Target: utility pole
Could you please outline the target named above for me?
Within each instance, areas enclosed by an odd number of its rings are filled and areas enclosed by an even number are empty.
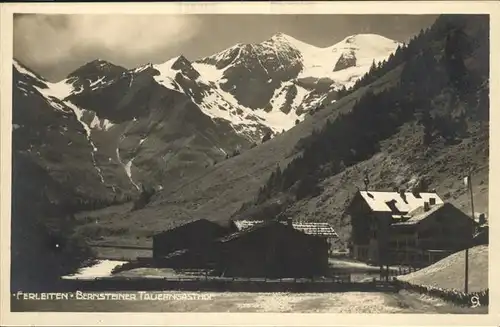
[[[467,244],[465,251],[465,280],[464,291],[467,295],[468,293],[468,288],[469,266],[469,245],[471,244]],[[473,222],[472,226],[474,226],[475,218],[473,196],[472,186],[472,182],[471,177],[472,173],[470,171],[468,175],[466,178],[466,182],[469,189],[470,196],[471,200],[471,204],[472,218]],[[473,233],[472,230],[471,233]]]

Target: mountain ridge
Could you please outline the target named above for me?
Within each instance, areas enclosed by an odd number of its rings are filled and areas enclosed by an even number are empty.
[[[59,119],[69,119],[79,128],[75,130],[64,129],[59,132],[62,138],[67,134],[82,135],[78,144],[87,144],[82,150],[88,165],[92,167],[91,175],[105,187],[95,194],[111,201],[128,198],[139,192],[141,184],[163,189],[166,180],[172,182],[254,146],[266,135],[276,136],[304,120],[308,111],[325,101],[334,102],[336,93],[331,91],[328,82],[307,82],[295,80],[303,66],[300,61],[303,56],[297,47],[316,48],[284,34],[277,34],[259,44],[264,52],[259,52],[257,45],[239,44],[213,55],[224,63],[223,55],[229,55],[232,61],[221,70],[217,70],[217,64],[207,64],[200,60],[191,62],[182,54],[159,64],[148,63],[130,70],[103,59],[97,58],[77,68],[61,81],[54,83],[48,81],[14,59],[14,83],[22,93],[28,107],[37,95],[46,103],[45,112],[56,120],[49,125],[67,126]],[[266,105],[256,109],[242,104],[241,94],[253,101],[265,93],[269,101]],[[247,81],[262,79],[266,82],[258,93]],[[22,138],[25,125],[22,120],[14,122],[17,135]],[[50,109],[62,112],[62,117],[51,116]],[[51,158],[45,158],[41,165],[52,166]],[[155,167],[160,166],[168,162],[169,166],[156,171]],[[62,149],[50,149],[51,157]],[[294,62],[292,66],[284,65],[284,59]],[[82,196],[90,196],[91,191],[83,191]],[[199,156],[200,162],[194,161],[192,155]],[[51,148],[47,142],[39,147]],[[192,168],[180,169],[185,164]],[[332,72],[335,63],[329,63]],[[176,127],[174,122],[187,128]],[[46,128],[37,125],[35,129]]]

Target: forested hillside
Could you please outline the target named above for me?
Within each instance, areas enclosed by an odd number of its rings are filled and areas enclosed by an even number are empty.
[[[302,153],[284,168],[278,166],[258,193],[253,202],[245,204],[235,217],[266,219],[278,214],[309,219],[325,219],[336,220],[335,215],[342,216],[342,203],[323,212],[316,202],[345,202],[358,187],[364,187],[362,180],[366,179],[372,188],[392,189],[398,187],[425,189],[438,188],[452,176],[458,180],[470,169],[481,172],[481,184],[485,183],[484,168],[488,162],[489,90],[488,84],[489,64],[488,19],[484,16],[452,16],[441,16],[431,28],[422,32],[405,46],[398,49],[388,61],[379,66],[375,67],[350,90],[342,90],[344,97],[380,78],[391,74],[397,76],[389,80],[394,86],[376,91],[369,89],[357,100],[351,111],[340,115],[299,142],[296,149]],[[405,166],[404,176],[383,171],[397,166]],[[332,191],[330,182],[337,177],[336,191]],[[385,167],[387,157],[396,160]],[[308,207],[315,206],[314,210],[300,209],[300,205]],[[447,159],[453,155],[458,156],[455,160]],[[330,200],[328,194],[338,199]],[[349,194],[341,195],[344,190]],[[354,178],[352,172],[357,172]]]

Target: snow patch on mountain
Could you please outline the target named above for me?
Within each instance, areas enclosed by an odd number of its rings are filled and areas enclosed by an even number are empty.
[[[172,77],[161,75],[157,76],[154,76],[154,78],[156,81],[156,82],[170,90],[179,91],[180,89],[179,85],[178,85]]]
[[[291,111],[290,113],[286,114],[280,110],[274,110],[267,112],[264,110],[258,110],[258,116],[265,121],[268,126],[276,133],[280,133],[285,130],[291,129],[295,124],[295,120],[303,121],[303,116],[296,115],[295,111]]]
[[[223,119],[229,122],[233,129],[252,139],[255,138],[255,132],[262,123],[257,123],[260,119],[253,114],[252,110],[243,107],[239,105],[237,100],[230,94],[222,90],[216,81],[220,80],[223,75],[223,70],[219,70],[213,65],[201,63],[190,64],[194,70],[199,74],[194,81],[202,89],[203,97],[201,101],[193,93],[191,89],[186,89],[182,92],[190,97],[193,102],[197,104],[200,109],[204,114],[213,119]],[[155,65],[153,67],[161,73],[154,77],[157,82],[167,88],[177,91],[184,90],[176,80],[176,75],[179,74],[186,80],[194,80],[180,71],[171,67],[179,61],[180,57],[175,57],[163,63]]]
[[[283,82],[280,87],[276,89],[271,99],[270,103],[273,109],[277,109],[278,110],[285,104],[286,100],[286,87],[290,85],[292,83],[290,82]]]
[[[105,84],[105,76],[100,76],[102,77],[98,77],[98,79],[94,81],[91,81],[89,87],[92,89],[90,90],[95,90],[99,88],[102,84]]]
[[[304,88],[298,85],[295,85],[295,86],[297,90],[297,94],[294,99],[292,105],[295,111],[301,105],[305,98],[310,92]]]
[[[165,87],[172,90],[180,91],[180,87],[175,80],[175,77],[178,72],[176,70],[172,69],[172,65],[177,61],[179,57],[175,57],[161,64],[153,65],[153,66],[160,74],[153,77],[156,81],[156,82]]]
[[[349,88],[356,80],[367,72],[374,61],[377,63],[387,59],[390,54],[394,52],[401,43],[395,41],[376,34],[359,34],[347,37],[340,42],[330,47],[325,48],[309,47],[305,48],[301,45],[304,61],[304,67],[298,78],[312,77],[317,78],[329,78],[335,82],[339,86],[344,85]],[[340,57],[351,57],[354,56],[356,61],[355,66],[340,70],[334,72],[334,68]]]
[[[264,122],[255,112],[248,108],[239,105],[237,100],[229,93],[224,91],[217,85],[204,94],[203,102],[197,101],[190,95],[192,99],[199,107],[204,114],[213,119],[223,119],[229,122],[233,129],[253,140],[257,136],[256,134],[260,127],[262,127]]]
[[[66,112],[66,108],[61,104],[59,99],[48,94],[45,89],[38,88],[37,86],[34,86],[44,98],[49,105],[54,108],[60,111],[65,112]]]
[[[46,82],[47,81],[42,78],[40,78],[37,76],[32,72],[23,67],[18,61],[14,59],[13,62],[14,67],[16,68],[19,73],[26,75],[38,81]]]
[[[104,131],[110,130],[109,129],[114,126],[114,123],[107,119],[103,119],[99,118],[97,114],[92,112],[93,116],[93,118],[89,125],[91,129],[96,129]]]
[[[131,158],[125,163],[122,159],[120,153],[120,146],[121,142],[125,139],[127,133],[133,126],[137,121],[138,120],[134,117],[132,121],[128,123],[119,139],[119,141],[115,150],[116,158],[117,160],[123,168],[131,184],[138,190],[140,190],[139,186],[136,184],[132,176],[132,171],[131,169],[135,158]]]
[[[224,71],[228,68],[222,70],[215,67],[215,66],[208,64],[194,62],[192,65],[203,77],[206,80],[216,82],[220,81],[223,77]]]
[[[102,184],[103,183],[104,185],[104,178],[102,174],[102,171],[100,167],[98,167],[95,157],[95,153],[98,150],[91,138],[91,129],[88,124],[84,121],[83,116],[84,110],[80,108],[74,104],[70,101],[65,101],[64,104],[71,109],[74,113],[77,119],[85,130],[88,142],[89,142],[92,147],[91,156],[94,168],[96,169],[100,178]]]
[[[49,82],[41,77],[38,76],[20,64],[17,60],[13,60],[14,67],[18,72],[31,79],[35,80],[35,83],[27,84],[24,80],[19,80],[16,86],[22,91],[25,96],[35,93],[34,89],[39,93],[50,106],[62,112],[67,112],[67,109],[61,101],[68,96],[74,91],[72,85],[68,84],[66,80],[60,82],[54,83]]]
[[[63,99],[64,99],[70,95],[74,92],[74,87],[70,84],[67,83],[67,80],[65,80],[55,83],[46,82],[48,89],[46,90],[46,94],[62,100]]]
[[[223,73],[233,65],[226,66],[224,69],[218,69],[215,65],[197,62],[192,64],[193,67],[199,74],[195,81],[199,86],[203,88],[203,97],[201,101],[195,97],[191,90],[186,90],[184,93],[190,97],[194,103],[196,103],[202,112],[213,119],[223,119],[229,122],[235,131],[253,140],[257,138],[261,137],[263,127],[269,127],[273,132],[277,133],[292,127],[297,119],[301,120],[299,116],[295,114],[285,114],[279,110],[278,105],[273,105],[276,109],[277,113],[267,112],[264,108],[253,110],[240,104],[236,98],[230,93],[223,90],[220,85],[224,80]],[[175,80],[175,75],[180,73],[172,68],[172,65],[177,61],[179,57],[175,57],[162,64],[154,65],[155,69],[161,73],[154,77],[158,83],[170,89],[178,90],[182,89]],[[300,100],[304,98],[308,91],[301,87],[298,87],[298,91],[292,105],[294,110],[299,107]],[[283,91],[279,99],[273,101],[279,101],[285,103],[286,91]],[[283,83],[281,90],[292,85],[292,83]],[[218,54],[218,58],[224,58],[224,54]],[[190,78],[181,73],[184,78],[188,79]]]
[[[134,158],[133,158],[126,163],[123,162],[120,156],[120,152],[118,146],[116,149],[116,156],[117,160],[122,166],[132,185],[138,190],[140,190],[139,186],[135,183],[132,177],[131,167],[132,167],[133,162]]]
[[[272,111],[282,111],[288,104],[290,113],[297,110],[303,102],[305,98],[310,92],[304,88],[295,84],[294,81],[288,81],[282,83],[279,88],[276,89],[271,99],[270,104],[272,108]],[[290,124],[295,122],[295,120],[299,117],[291,116],[288,118],[284,118],[290,120]],[[290,93],[292,90],[296,90],[296,93],[291,100],[290,98]]]
[[[153,65],[151,63],[147,63],[149,64],[146,64],[137,68],[132,71],[134,73],[139,73],[146,70],[146,69],[153,68]]]
[[[274,133],[280,133],[283,129],[287,130],[295,125],[295,120],[299,118],[296,114],[292,113],[286,114],[279,110],[272,110],[268,112],[263,109],[254,110],[240,105],[237,100],[233,95],[218,88],[218,93],[223,95],[223,99],[229,103],[232,107],[237,108],[236,115],[231,113],[228,114],[229,121],[234,125],[243,125],[235,128],[238,132],[243,126],[253,131],[259,125],[264,125],[270,128]],[[214,114],[207,111],[206,114]],[[215,114],[212,118],[217,118]]]
[[[27,89],[30,87],[23,81],[18,81],[17,88],[22,92],[23,96],[29,96],[29,94],[33,94],[34,92],[34,91]]]
[[[133,158],[127,162],[124,167],[125,167],[126,172],[131,182],[138,190],[140,189],[139,187],[134,181],[132,177],[131,169],[134,158]]]

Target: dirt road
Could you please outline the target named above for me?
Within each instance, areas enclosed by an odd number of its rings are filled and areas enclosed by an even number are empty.
[[[336,313],[459,313],[473,314],[487,313],[487,307],[471,308],[459,307],[443,301],[418,294],[402,291],[398,293],[359,292],[325,293],[237,293],[229,292],[221,293],[207,292],[201,293],[193,292],[154,292],[155,294],[166,293],[171,297],[167,300],[120,301],[78,300],[56,301],[15,300],[11,301],[12,311],[93,312],[233,312],[284,312],[307,313],[313,312]],[[177,299],[187,295],[192,299]],[[204,299],[198,298],[202,294]]]

